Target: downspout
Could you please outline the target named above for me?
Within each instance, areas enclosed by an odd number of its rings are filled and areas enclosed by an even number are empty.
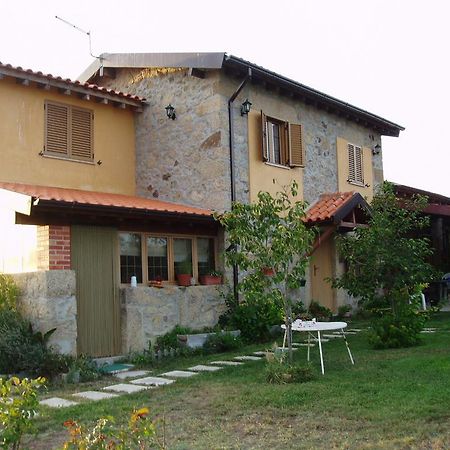
[[[252,74],[252,69],[248,67],[248,73],[245,79],[241,83],[229,99],[228,102],[229,129],[230,167],[231,197],[232,205],[236,200],[235,172],[234,167],[234,138],[233,115],[233,103],[236,98],[246,84],[251,78]],[[233,290],[234,298],[237,303],[238,299],[238,267],[235,263],[233,266]]]

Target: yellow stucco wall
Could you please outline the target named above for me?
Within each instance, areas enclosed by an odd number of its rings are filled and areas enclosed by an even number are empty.
[[[337,137],[337,150],[338,172],[338,188],[339,192],[347,192],[351,191],[358,192],[370,202],[373,197],[373,174],[372,153],[371,148],[363,147],[363,159],[364,181],[366,186],[359,186],[347,181],[349,176],[349,169],[348,146],[349,141],[343,138]],[[355,145],[359,145],[359,142],[350,142]]]
[[[295,200],[303,200],[303,177],[302,168],[289,168],[281,167],[265,163],[262,159],[262,142],[261,115],[260,111],[251,111],[248,115],[248,134],[249,156],[249,173],[250,201],[253,202],[257,200],[257,196],[260,191],[267,191],[273,195],[281,190],[283,186],[288,186],[294,179],[299,185],[298,194]],[[269,115],[273,114],[273,116],[283,120],[289,121],[290,118],[278,111],[271,113],[270,107],[268,106],[262,110]]]
[[[24,183],[126,194],[135,195],[135,148],[134,117],[131,111],[123,110],[91,101],[84,101],[73,95],[60,94],[55,90],[48,91],[31,86],[21,86],[11,79],[0,79],[0,181]],[[94,111],[94,148],[95,162],[101,159],[102,165],[83,163],[40,156],[44,143],[44,100],[49,100],[85,108]]]

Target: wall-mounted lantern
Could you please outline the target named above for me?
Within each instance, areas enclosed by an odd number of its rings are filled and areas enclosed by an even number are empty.
[[[176,116],[175,108],[170,104],[169,105],[165,107],[166,113],[168,118],[174,120],[175,120]]]
[[[379,154],[381,150],[381,146],[380,144],[376,144],[373,148],[372,150],[372,154],[374,155],[378,155]]]
[[[250,112],[252,104],[247,98],[242,104],[241,107],[241,116],[246,115]]]

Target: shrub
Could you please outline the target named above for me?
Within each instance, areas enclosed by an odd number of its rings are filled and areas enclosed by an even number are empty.
[[[310,305],[309,308],[309,313],[313,316],[311,317],[320,319],[329,320],[330,319],[332,315],[332,311],[326,307],[321,305],[313,300]]]
[[[345,304],[347,305],[342,305],[338,307],[338,312],[337,316],[340,318],[343,318],[347,316],[347,314],[351,312],[352,310],[352,309],[351,305]]]
[[[155,449],[166,450],[164,431],[159,437],[158,422],[147,417],[149,412],[147,408],[142,408],[133,411],[127,425],[116,427],[112,418],[100,418],[93,427],[89,428],[81,425],[74,421],[70,420],[64,423],[70,434],[70,439],[64,445],[63,449],[68,450],[72,450],[83,449],[88,450],[135,449],[146,450]]]
[[[222,333],[217,333],[208,337],[204,345],[203,344],[203,349],[208,353],[217,353],[230,351],[238,349],[242,346],[242,341],[240,338],[233,335],[230,333],[224,332]]]
[[[19,294],[19,290],[15,283],[12,277],[8,275],[0,273],[0,310],[5,309],[12,310],[16,310],[16,302]]]
[[[190,334],[194,331],[189,328],[177,325],[169,332],[157,338],[156,343],[155,350],[174,349],[180,347],[180,344],[178,340],[177,335],[184,334]]]
[[[45,378],[38,378],[34,380],[20,379],[13,377],[8,380],[0,378],[0,447],[4,449],[19,449],[21,440],[24,433],[29,433],[34,431],[34,426],[32,421],[38,408],[37,391],[45,382]]]
[[[93,359],[82,354],[79,358],[73,359],[69,367],[67,378],[67,382],[70,383],[85,382],[94,381],[102,377],[102,372]]]

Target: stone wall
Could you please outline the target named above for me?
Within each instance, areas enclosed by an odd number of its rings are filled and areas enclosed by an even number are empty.
[[[122,340],[122,350],[124,354],[130,351],[141,351],[148,347],[149,340],[154,341],[158,335],[162,335],[170,331],[177,325],[197,329],[216,325],[220,316],[226,309],[223,299],[220,297],[216,286],[193,286],[185,288],[176,286],[167,286],[162,289],[140,286],[135,288],[127,287],[120,289],[121,302]]]
[[[75,272],[71,270],[49,270],[16,274],[12,275],[21,292],[18,303],[18,309],[32,324],[34,331],[46,332],[53,328],[57,329],[50,338],[49,343],[56,351],[63,354],[76,355],[77,345],[77,309],[75,293]]]

